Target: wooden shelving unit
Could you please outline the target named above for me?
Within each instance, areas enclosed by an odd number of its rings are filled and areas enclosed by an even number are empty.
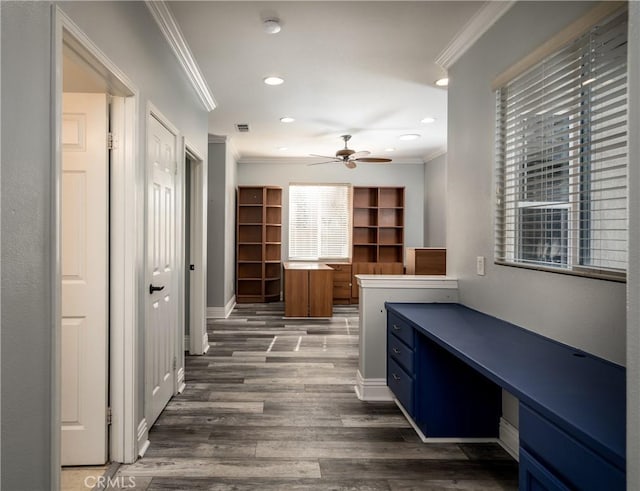
[[[403,187],[353,187],[353,228],[352,275],[361,274],[403,274],[404,227],[404,205],[405,199]],[[358,288],[356,279],[352,277],[352,302],[357,302],[358,296]]]
[[[238,188],[237,197],[237,229],[236,240],[237,278],[236,301],[240,303],[258,303],[279,301],[281,293],[282,264],[281,260],[282,188],[267,186],[243,186]]]

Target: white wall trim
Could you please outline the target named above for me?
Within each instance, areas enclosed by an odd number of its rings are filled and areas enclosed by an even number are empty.
[[[190,222],[190,261],[196,268],[189,273],[190,291],[190,304],[185,306],[190,312],[190,324],[189,328],[190,336],[189,342],[184,345],[191,355],[202,355],[208,343],[202,344],[201,342],[206,332],[206,276],[207,258],[206,215],[208,191],[207,186],[207,166],[202,155],[191,142],[184,138],[183,143],[183,162],[190,167],[190,217],[183,217]],[[188,157],[191,163],[186,163]]]
[[[181,366],[178,370],[177,377],[177,388],[178,386],[177,392],[181,394],[184,390],[186,386],[185,377],[185,368]]]
[[[358,399],[364,401],[393,401],[394,399],[392,392],[388,388],[386,379],[382,378],[370,379],[364,379],[359,369],[356,375],[356,384],[354,388]]]
[[[138,198],[143,179],[137,166],[139,95],[137,87],[59,7],[55,5],[52,17],[54,21],[53,38],[54,53],[52,66],[55,73],[53,88],[55,108],[52,112],[56,163],[54,171],[55,200],[53,224],[56,230],[53,244],[59,244],[60,216],[59,204],[60,198],[61,141],[62,53],[64,43],[81,55],[84,60],[109,82],[110,91],[118,96],[113,99],[113,116],[115,148],[113,153],[110,226],[111,244],[110,366],[110,394],[113,419],[109,440],[110,458],[113,462],[130,463],[135,461],[138,447],[135,422],[139,402],[137,368],[138,342],[138,266],[142,260],[142,232],[138,224],[141,213],[130,211],[139,209]],[[52,443],[52,465],[59,470],[60,440],[54,435]],[[58,247],[56,269],[52,277],[54,282],[53,291],[60,293],[59,251]],[[60,344],[54,341],[53,373],[58,373]],[[60,398],[60,386],[55,383],[53,388],[56,400]],[[54,410],[55,425],[59,428],[59,414]],[[53,302],[59,307],[60,298],[58,294]],[[59,322],[55,337],[59,339]],[[58,312],[53,315],[56,319],[60,317]]]
[[[138,425],[137,430],[137,440],[138,456],[143,457],[150,445],[150,442],[148,438],[148,430],[146,418],[143,418]]]
[[[419,437],[423,443],[495,443],[499,440],[495,438],[481,438],[435,437],[429,437],[424,434],[417,425],[399,401],[394,397],[393,399],[396,404]]]
[[[423,159],[426,165],[427,164],[433,160],[447,153],[447,148],[442,148],[429,154],[423,158]]]
[[[227,318],[233,310],[236,304],[236,296],[234,295],[224,307],[207,307],[207,319]]]
[[[215,109],[217,105],[212,93],[185,39],[175,18],[164,0],[146,0],[145,2],[153,17],[181,65],[204,107],[207,111],[211,111]]]
[[[518,429],[502,417],[501,416],[499,426],[499,438],[498,443],[517,461],[519,461],[519,433]]]
[[[449,276],[413,275],[356,275],[359,287],[372,288],[387,288],[428,289],[458,289],[458,279]]]
[[[490,29],[497,20],[503,15],[515,4],[515,0],[506,0],[504,1],[488,1],[465,25],[454,37],[445,48],[438,56],[435,61],[439,65],[447,70],[486,32]]]

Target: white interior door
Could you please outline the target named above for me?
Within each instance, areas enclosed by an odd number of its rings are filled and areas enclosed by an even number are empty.
[[[145,340],[146,346],[147,397],[146,412],[147,422],[151,427],[173,394],[175,381],[174,370],[174,362],[178,325],[178,308],[176,254],[176,200],[175,184],[177,167],[176,152],[176,136],[163,125],[153,115],[149,117],[148,146],[149,183],[148,222],[148,263],[147,316]]]
[[[89,465],[104,464],[107,460],[107,422],[108,284],[108,208],[109,176],[107,139],[108,125],[108,103],[106,94],[64,93],[63,98],[63,123],[62,128],[63,150],[62,195],[62,295],[61,440],[61,465]]]

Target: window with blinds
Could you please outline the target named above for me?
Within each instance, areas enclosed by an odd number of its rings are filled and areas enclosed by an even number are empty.
[[[291,184],[289,188],[289,260],[346,260],[350,259],[351,242],[350,237],[351,221],[350,186],[345,184],[329,185],[319,185]]]
[[[611,279],[625,280],[627,263],[627,15],[624,11],[604,20],[561,49],[550,55],[497,90],[497,165],[496,262]]]

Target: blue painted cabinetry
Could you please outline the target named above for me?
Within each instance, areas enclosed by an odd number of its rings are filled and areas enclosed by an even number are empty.
[[[501,409],[501,388],[449,353],[426,338],[408,322],[389,312],[387,334],[387,385],[424,435],[428,438],[496,438],[498,434]]]
[[[625,371],[623,367],[458,304],[409,304],[387,303],[388,337],[388,386],[426,437],[497,437],[501,407],[501,387],[515,395],[520,400],[520,489],[530,491],[557,491],[561,490],[612,491],[625,489],[626,464],[625,453]]]

